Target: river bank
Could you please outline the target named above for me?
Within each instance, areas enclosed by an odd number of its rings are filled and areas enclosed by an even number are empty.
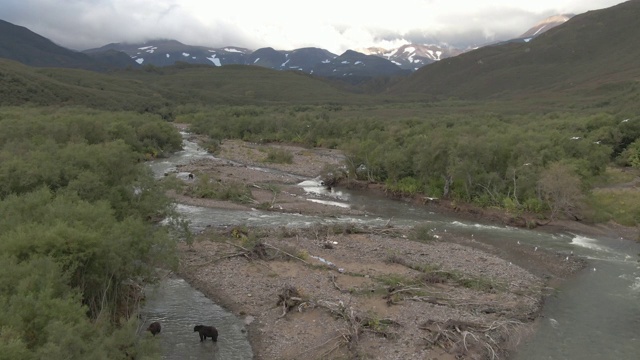
[[[548,288],[562,282],[584,266],[580,259],[509,243],[497,245],[478,241],[472,237],[455,236],[435,229],[425,229],[421,232],[395,227],[391,218],[386,227],[366,228],[351,225],[315,226],[307,230],[278,229],[212,228],[198,234],[193,246],[181,245],[180,275],[216,302],[245,319],[256,359],[334,358],[417,359],[490,358],[493,352],[504,358],[533,331]],[[340,153],[277,145],[294,154],[292,164],[268,164],[284,172],[276,174],[260,171],[254,166],[263,166],[267,145],[247,144],[236,141],[224,141],[219,157],[236,162],[208,159],[181,166],[178,171],[193,173],[196,178],[204,174],[220,181],[241,182],[250,186],[255,203],[243,204],[192,198],[174,193],[177,202],[203,206],[229,208],[248,208],[266,204],[270,211],[324,215],[363,214],[359,209],[344,208],[308,201],[298,184],[301,176],[313,179],[327,166],[335,166],[341,162]],[[484,216],[478,213],[449,208],[463,216]],[[425,204],[446,209],[446,204]],[[277,303],[284,298],[285,308]]]

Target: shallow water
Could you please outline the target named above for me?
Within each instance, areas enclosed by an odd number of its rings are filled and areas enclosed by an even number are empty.
[[[588,238],[579,235],[571,234],[563,237],[573,236],[569,243],[574,252],[588,259],[588,266],[576,277],[565,284],[546,301],[539,328],[532,340],[524,344],[513,359],[519,360],[556,359],[582,359],[586,360],[615,359],[640,359],[640,278],[640,269],[635,255],[640,251],[638,244],[630,240],[615,238]]]
[[[161,333],[154,337],[161,343],[163,359],[175,360],[192,359],[245,360],[253,358],[252,352],[242,320],[215,304],[200,292],[189,285],[185,280],[178,278],[169,278],[164,280],[159,284],[145,289],[146,300],[142,315],[146,325],[155,321],[160,321],[162,328]],[[219,332],[219,339],[214,343],[209,337],[205,342],[200,342],[199,333],[192,331],[195,325],[204,325],[215,326]]]

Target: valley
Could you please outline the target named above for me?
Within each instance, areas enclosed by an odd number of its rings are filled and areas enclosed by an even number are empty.
[[[87,53],[69,50],[26,28],[0,21],[0,208],[0,352],[10,359],[177,359],[213,356],[235,359],[504,359],[508,360],[637,358],[638,258],[640,251],[640,53],[640,0],[630,0],[608,8],[548,20],[518,38],[466,50],[413,46],[347,51],[339,55],[311,47],[285,51],[267,47],[254,51],[237,46],[188,48],[181,42],[117,45]],[[220,341],[201,341],[193,326],[218,324]],[[161,332],[145,330],[155,321],[161,323]],[[152,55],[165,61],[154,65]]]

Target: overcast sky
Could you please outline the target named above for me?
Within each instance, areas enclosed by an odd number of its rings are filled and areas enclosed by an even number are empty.
[[[25,27],[65,47],[77,50],[93,48],[116,42],[141,42],[159,38],[174,39],[187,44],[213,47],[236,46],[253,49],[270,46],[278,50],[288,50],[304,47],[321,47],[339,55],[346,50],[375,46],[390,48],[409,42],[422,43],[445,43],[457,47],[480,45],[489,42],[517,37],[541,20],[552,15],[569,13],[576,14],[612,6],[624,2],[619,0],[400,0],[392,1],[360,0],[325,0],[321,1],[289,0],[20,0],[0,0],[0,19]]]

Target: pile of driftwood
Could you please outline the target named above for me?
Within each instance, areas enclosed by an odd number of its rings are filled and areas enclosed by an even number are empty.
[[[217,258],[209,262],[216,262],[224,259],[228,259],[234,257],[244,257],[250,260],[266,260],[264,261],[274,260],[280,258],[289,258],[294,259],[309,265],[309,263],[305,260],[282,249],[276,247],[264,242],[258,242],[250,248],[245,247],[231,242],[225,241],[225,243],[239,249],[240,251]]]
[[[380,336],[391,338],[396,335],[392,327],[401,325],[392,319],[377,318],[370,314],[366,314],[359,312],[352,307],[340,301],[336,302],[321,300],[316,301],[305,299],[303,295],[294,287],[290,285],[285,285],[278,294],[277,306],[282,307],[282,313],[281,318],[285,316],[292,310],[296,309],[300,312],[307,308],[319,308],[329,311],[334,317],[344,320],[344,326],[339,331],[339,335],[322,344],[304,351],[307,352],[326,345],[330,342],[334,342],[331,348],[324,353],[320,358],[327,356],[339,348],[344,346],[350,351],[354,351],[361,335],[365,332],[371,333]]]
[[[497,359],[501,356],[507,354],[509,349],[505,349],[502,344],[507,344],[509,339],[518,338],[515,335],[522,324],[517,321],[497,321],[487,325],[464,321],[450,319],[443,323],[438,323],[434,321],[427,321],[419,328],[428,331],[429,335],[425,339],[429,347],[439,347],[458,358],[472,359],[468,356],[476,356],[480,359]]]
[[[302,306],[306,305],[307,303],[303,298],[299,291],[294,287],[290,285],[285,285],[281,290],[278,295],[277,306],[281,306],[283,311],[280,317],[284,317],[287,313],[293,309],[298,308],[299,311],[302,311]]]

